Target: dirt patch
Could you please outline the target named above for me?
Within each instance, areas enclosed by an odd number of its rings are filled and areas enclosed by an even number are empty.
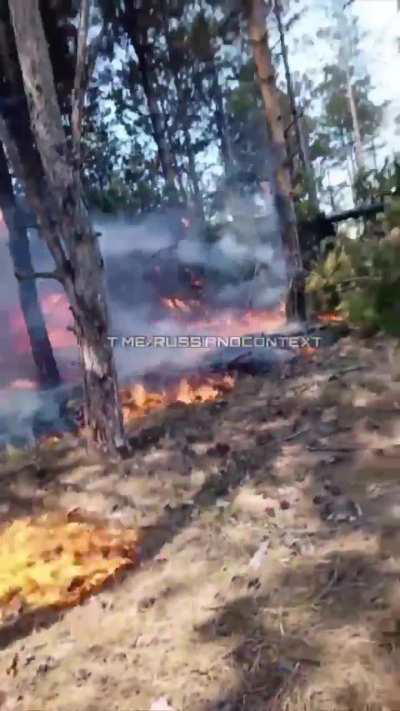
[[[202,711],[325,711],[400,710],[400,498],[397,478],[400,462],[400,387],[392,382],[383,342],[378,338],[366,345],[349,338],[291,367],[281,378],[244,377],[222,403],[176,407],[150,416],[133,430],[133,457],[119,465],[88,459],[72,438],[3,464],[0,515],[3,523],[31,513],[79,508],[143,532],[141,566],[74,609],[37,617],[24,625],[22,620],[0,631],[0,708],[27,711],[147,711],[159,709]]]

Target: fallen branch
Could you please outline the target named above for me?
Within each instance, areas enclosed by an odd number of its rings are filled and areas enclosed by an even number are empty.
[[[270,711],[278,711],[282,706],[282,696],[289,691],[290,687],[299,671],[301,666],[299,661],[297,662],[293,669],[277,691],[271,699],[266,708]]]
[[[331,375],[330,377],[336,377],[347,373],[356,371],[360,370],[364,370],[368,367],[364,365],[357,365],[355,366],[350,366],[346,368],[339,370],[332,374]]]
[[[361,365],[357,365],[359,366],[350,366],[350,367],[339,370],[331,374],[328,378],[328,382],[336,379],[348,373],[367,369],[367,366]]]
[[[331,577],[327,584],[319,594],[315,598],[312,605],[313,607],[326,596],[329,591],[334,587],[338,580],[338,569],[336,564]]]
[[[335,283],[335,286],[350,285],[354,283],[361,282],[373,282],[371,283],[379,282],[381,281],[381,277],[375,277],[371,275],[361,275],[363,276],[354,277],[350,277],[346,279],[339,281]]]
[[[281,442],[286,442],[291,440],[297,437],[310,431],[310,427],[309,429],[308,427],[301,430],[299,430],[279,440]]]
[[[356,451],[365,450],[365,447],[351,447],[329,446],[325,446],[325,447],[309,445],[306,447],[308,451],[321,452],[352,452]]]

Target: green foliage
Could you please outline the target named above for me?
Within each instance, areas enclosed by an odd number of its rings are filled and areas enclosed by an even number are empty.
[[[371,200],[377,199],[381,199],[381,196],[390,193],[400,193],[400,167],[395,158],[393,161],[387,157],[381,169],[370,170],[362,169],[356,174],[353,185],[356,201],[358,203],[366,203]]]
[[[382,240],[352,240],[343,238],[325,258],[320,260],[314,267],[307,280],[307,291],[313,296],[315,310],[320,311],[335,311],[342,314],[348,321],[368,332],[381,330],[395,337],[400,337],[400,244],[389,236]]]
[[[397,196],[386,200],[385,213],[385,218],[387,222],[389,228],[400,227],[400,196]]]

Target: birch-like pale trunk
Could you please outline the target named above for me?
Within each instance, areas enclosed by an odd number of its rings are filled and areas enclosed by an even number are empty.
[[[347,93],[352,121],[354,138],[355,158],[357,170],[359,171],[363,169],[365,164],[363,147],[360,126],[352,81],[348,71],[347,74]]]

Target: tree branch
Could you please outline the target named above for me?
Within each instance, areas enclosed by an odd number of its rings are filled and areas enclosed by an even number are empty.
[[[39,279],[53,279],[58,281],[63,282],[63,276],[61,272],[55,270],[51,272],[16,272],[15,274],[16,278],[20,281]]]
[[[82,123],[87,80],[88,47],[88,36],[90,13],[90,0],[81,0],[81,5],[79,21],[78,37],[77,54],[75,76],[72,103],[72,119],[71,117],[73,145],[78,170],[80,170],[80,164],[81,150],[80,145],[81,141]]]
[[[60,240],[53,229],[47,223],[44,191],[40,186],[39,182],[30,172],[27,168],[22,156],[24,151],[26,158],[26,148],[23,144],[19,144],[20,135],[16,138],[13,136],[7,121],[0,115],[0,139],[6,151],[8,159],[12,167],[14,175],[24,184],[27,191],[27,196],[31,203],[32,208],[35,210],[39,223],[39,228],[48,227],[46,231],[48,236],[47,243],[52,256],[58,268],[67,263],[66,253]]]

